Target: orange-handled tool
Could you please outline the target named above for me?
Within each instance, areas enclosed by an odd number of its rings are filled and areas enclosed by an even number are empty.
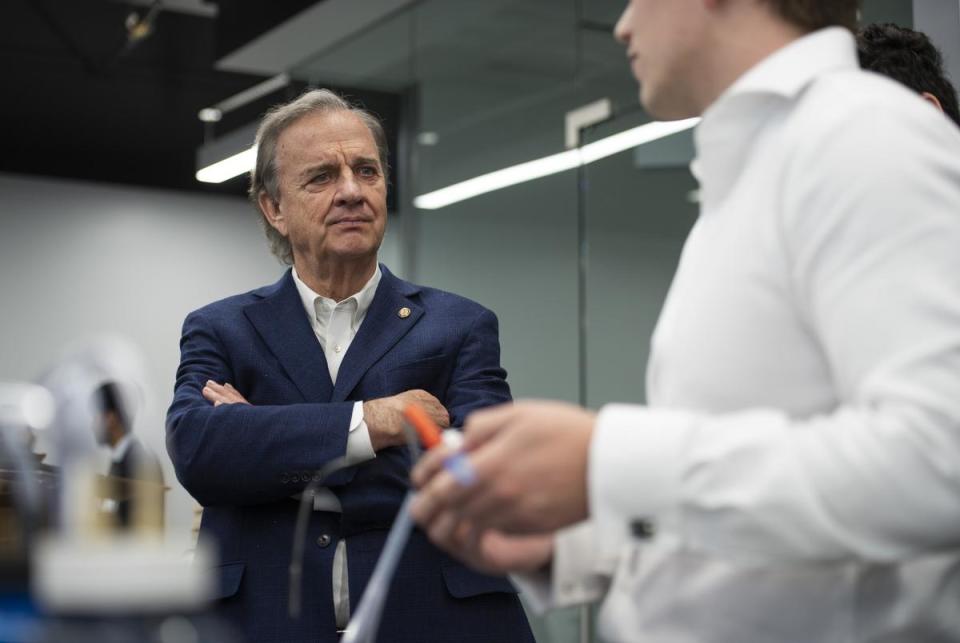
[[[444,459],[444,467],[462,486],[469,486],[475,483],[476,479],[475,471],[466,454],[459,449],[460,440],[452,441],[453,436],[460,438],[460,433],[448,431],[447,437],[451,439],[446,444],[454,450]],[[404,410],[404,415],[407,421],[414,427],[422,444],[428,450],[444,441],[444,436],[439,428],[422,408],[411,403]]]
[[[442,442],[442,437],[441,430],[429,416],[420,406],[414,404],[410,404],[405,407],[403,413],[405,418],[414,428],[421,442],[426,449],[430,449]]]

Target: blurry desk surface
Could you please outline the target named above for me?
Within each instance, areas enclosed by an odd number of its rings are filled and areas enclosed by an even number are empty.
[[[8,504],[4,499],[12,496],[18,486],[23,484],[21,476],[21,472],[13,469],[0,467],[0,505]],[[32,478],[35,484],[42,489],[54,489],[58,483],[59,477],[59,472],[56,468],[45,465],[37,465],[37,468],[30,472]]]
[[[171,488],[161,482],[132,478],[127,478],[105,475],[96,475],[98,497],[102,499],[125,500],[134,499],[140,492],[149,493],[160,492],[164,493]]]
[[[157,490],[165,492],[171,488],[161,482],[138,479],[117,477],[98,474],[95,477],[98,498],[107,498],[117,500],[131,499],[138,490],[151,491]],[[13,505],[12,498],[15,494],[17,487],[22,484],[19,472],[12,469],[0,468],[0,506]],[[58,468],[40,464],[40,468],[31,472],[32,478],[41,489],[48,490],[55,489],[60,478],[60,472]]]
[[[132,518],[131,507],[143,507],[140,523],[160,528],[163,524],[165,493],[171,488],[158,481],[115,477],[97,474],[93,476],[90,491],[92,495],[91,514],[118,514],[121,524],[128,524]],[[0,551],[11,551],[10,547],[17,548],[21,538],[20,499],[23,483],[22,474],[13,469],[0,467]],[[39,514],[41,527],[51,524],[49,519],[53,514],[54,500],[59,489],[61,476],[59,468],[37,463],[30,475],[39,492],[40,509]]]

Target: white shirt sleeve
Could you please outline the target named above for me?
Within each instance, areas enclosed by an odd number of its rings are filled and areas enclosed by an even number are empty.
[[[782,218],[784,249],[790,261],[797,314],[805,320],[829,364],[838,403],[833,411],[814,417],[792,417],[777,408],[749,408],[729,413],[619,406],[608,407],[599,415],[590,455],[589,480],[591,513],[605,551],[617,545],[631,519],[654,518],[668,527],[684,546],[751,560],[895,560],[960,544],[960,147],[942,144],[946,129],[921,122],[907,127],[883,115],[865,113],[858,124],[844,123],[843,145],[831,145],[825,137],[788,173]]]
[[[372,459],[376,457],[369,434],[369,429],[365,422],[363,414],[363,402],[359,401],[354,404],[351,419],[345,454],[347,465],[354,465]]]

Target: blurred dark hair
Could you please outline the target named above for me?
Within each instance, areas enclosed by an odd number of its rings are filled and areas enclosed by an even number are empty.
[[[792,24],[808,32],[831,26],[839,26],[854,30],[856,26],[860,0],[768,0],[778,14]]]
[[[946,75],[942,54],[924,33],[889,23],[866,25],[857,34],[858,53],[861,65],[864,69],[880,73],[900,82],[918,93],[928,92],[936,97],[950,119],[960,126],[960,109],[955,88]]]
[[[96,390],[97,402],[102,413],[112,412],[116,414],[123,428],[125,433],[130,431],[129,417],[124,405],[119,388],[115,382],[105,382]]]

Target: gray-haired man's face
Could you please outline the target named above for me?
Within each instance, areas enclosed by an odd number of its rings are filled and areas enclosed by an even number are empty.
[[[279,201],[274,203],[264,196],[260,201],[271,224],[291,241],[295,262],[298,256],[325,262],[375,257],[384,236],[386,220],[386,184],[375,141],[368,127],[354,114],[346,112],[308,114],[291,125],[280,135],[275,152]]]

